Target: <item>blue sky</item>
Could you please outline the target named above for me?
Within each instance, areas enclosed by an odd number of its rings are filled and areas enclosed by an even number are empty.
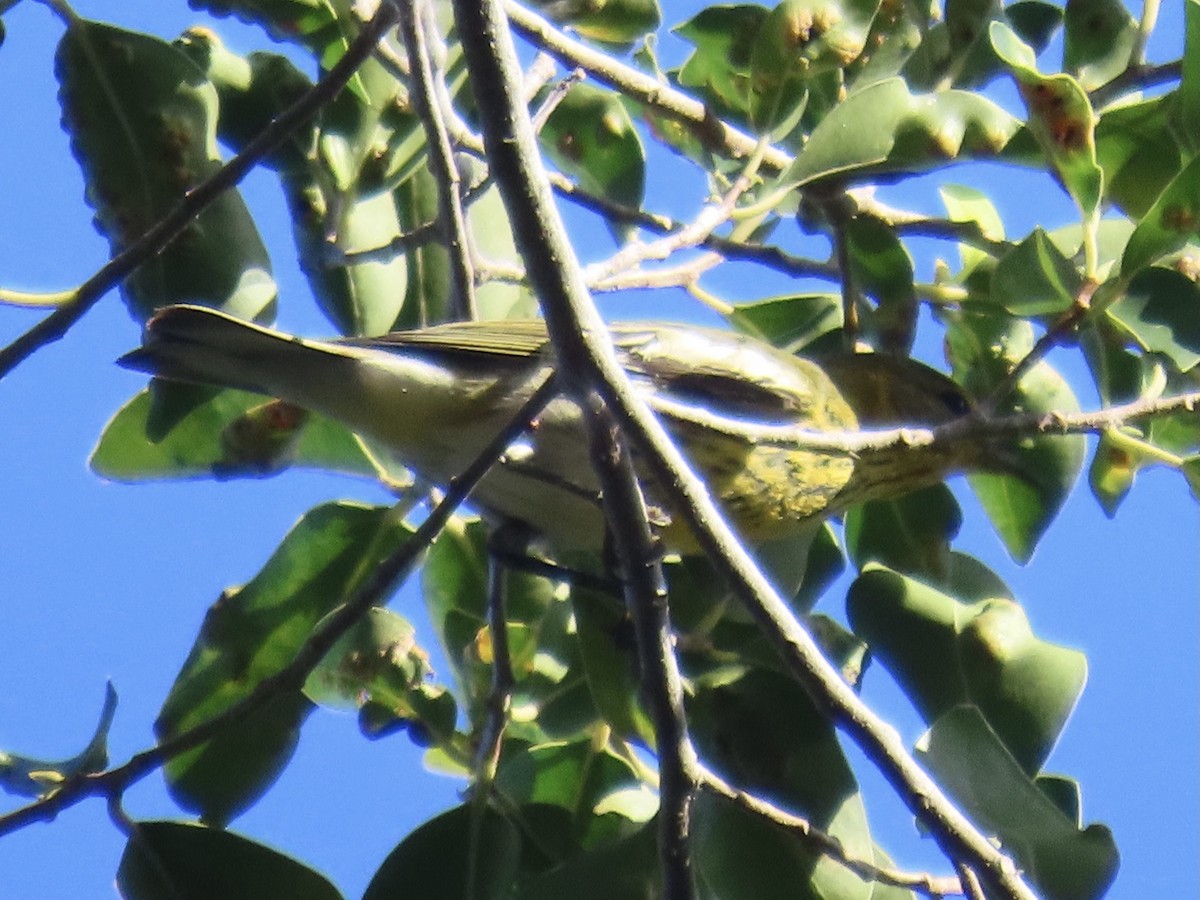
[[[363,482],[299,472],[264,481],[129,486],[105,483],[86,469],[86,457],[109,415],[144,383],[112,361],[139,341],[139,330],[114,293],[98,305],[64,340],[45,349],[0,383],[0,702],[0,749],[53,758],[74,754],[94,727],[106,679],[113,679],[122,700],[111,736],[111,758],[117,763],[152,743],[151,724],[209,606],[225,586],[251,578],[298,516],[317,503],[340,496],[387,503],[385,494]],[[1111,825],[1124,857],[1113,897],[1171,896],[1197,881],[1200,805],[1196,775],[1200,729],[1197,666],[1198,535],[1196,507],[1179,477],[1159,470],[1143,475],[1114,522],[1106,519],[1082,485],[1027,568],[1011,565],[962,483],[955,485],[969,519],[957,546],[983,559],[1010,581],[1040,635],[1087,651],[1090,682],[1049,767],[1082,781],[1085,819]],[[454,802],[461,783],[423,771],[419,752],[402,736],[372,744],[361,739],[351,716],[321,711],[308,721],[298,754],[274,790],[232,827],[290,853],[328,874],[350,898],[357,895],[391,847],[415,825]],[[75,286],[103,263],[107,248],[92,228],[77,168],[59,126],[52,58],[61,27],[45,8],[27,1],[5,16],[8,38],[0,50],[0,285],[35,291]],[[97,800],[65,812],[59,820],[0,839],[0,896],[20,900],[116,896],[111,882],[124,841]],[[286,221],[272,177],[256,173],[245,192],[270,246],[281,288],[281,325],[307,334],[327,333],[293,264]],[[1052,185],[992,169],[970,179],[997,196],[1011,231],[1068,221],[1071,206]],[[170,37],[205,18],[178,1],[78,2],[77,11]],[[920,864],[932,858],[881,780],[866,774],[867,803],[887,845],[902,863]],[[128,793],[125,808],[135,819],[179,816],[155,775]],[[865,691],[914,740],[922,726],[884,678],[874,677]],[[6,343],[37,321],[37,313],[0,307],[0,342]],[[240,52],[266,43],[254,30],[223,20],[217,30]],[[1150,55],[1157,60],[1179,56],[1180,28],[1164,21]],[[682,192],[668,180],[651,185],[650,204],[673,212]],[[606,315],[645,315],[643,297],[604,300]],[[915,185],[888,196],[934,208],[928,185]],[[393,605],[421,624],[419,601],[408,588]],[[1078,379],[1078,363],[1062,351],[1051,359]],[[738,289],[734,276],[711,283],[718,291]],[[918,248],[924,277],[930,274],[929,248]],[[687,15],[677,3],[666,10],[669,22]],[[675,299],[667,312],[684,316],[684,302]],[[822,602],[836,613],[838,593]],[[1081,389],[1085,407],[1097,401]]]

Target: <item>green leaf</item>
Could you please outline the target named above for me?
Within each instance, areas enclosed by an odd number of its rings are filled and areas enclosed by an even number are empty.
[[[835,897],[839,900],[868,900],[885,897],[911,897],[911,893],[886,894],[879,892],[879,886],[863,880],[826,855],[813,850],[811,842],[772,823],[723,797],[702,790],[693,805],[694,863],[697,881],[706,895],[726,900],[817,900]],[[865,858],[875,860],[877,850],[866,835]]]
[[[350,0],[188,0],[193,8],[203,9],[218,17],[233,15],[239,21],[262,27],[273,40],[295,43],[310,51],[326,70],[336,63],[360,27],[357,19],[352,13]],[[351,89],[361,93],[363,89],[360,82],[351,81]]]
[[[517,748],[503,754],[496,778],[497,787],[514,801],[523,804],[548,804],[562,808],[570,814],[578,844],[590,847],[617,834],[631,832],[630,820],[614,812],[598,815],[596,809],[616,792],[628,789],[639,789],[642,785],[636,772],[627,761],[596,745],[591,738],[565,742],[556,742]]]
[[[218,94],[220,113],[216,123],[218,137],[224,145],[239,153],[283,111],[312,88],[312,81],[282,54],[258,51],[243,57],[231,51],[210,28],[197,27],[188,30],[175,41],[174,46],[189,57],[207,76]],[[264,159],[264,164],[278,171],[296,172],[308,168],[317,134],[317,122],[311,121],[298,128]]]
[[[1120,858],[1109,828],[1095,823],[1082,830],[1045,795],[1008,753],[976,709],[961,705],[939,718],[918,745],[920,759],[974,821],[999,840],[1038,889],[1050,900],[1077,900],[1102,897],[1116,876]]]
[[[10,794],[41,799],[55,792],[67,782],[84,775],[102,771],[108,763],[107,739],[117,707],[117,694],[110,681],[106,687],[105,699],[96,728],[91,739],[81,752],[72,757],[62,760],[37,759],[0,750],[0,788]]]
[[[1005,238],[1004,224],[991,199],[982,192],[965,186],[948,184],[939,187],[939,193],[951,221],[975,223],[981,234],[993,240],[999,241]],[[976,267],[992,259],[988,254],[966,243],[959,243],[959,250],[963,264],[960,279],[971,273]]]
[[[1097,163],[1095,140],[1095,118],[1086,92],[1079,82],[1065,74],[1043,75],[1037,71],[1035,53],[1009,27],[999,22],[992,22],[989,33],[993,48],[1010,68],[1030,115],[1028,126],[1068,191],[1086,217],[1097,214],[1103,187],[1103,173]]]
[[[813,345],[832,335],[837,337],[839,347],[843,310],[840,294],[819,293],[778,296],[735,306],[729,315],[729,321],[736,329],[793,352],[804,351],[811,354]]]
[[[965,702],[977,708],[1021,767],[1031,775],[1039,771],[1058,739],[1087,681],[1084,654],[1039,639],[1031,630],[1022,608],[1010,599],[994,598],[967,604],[924,583],[879,566],[869,566],[850,588],[846,606],[853,630],[869,643],[871,651],[894,676],[929,723]]]
[[[1182,247],[1187,241],[1200,233],[1200,155],[1190,161],[1169,183],[1141,219],[1130,238],[1121,261],[1122,275],[1132,275],[1139,269]]]
[[[837,105],[813,131],[807,143],[780,181],[798,187],[831,178],[852,179],[888,172],[909,174],[943,166],[950,160],[977,157],[988,158],[997,155],[1018,131],[1020,123],[997,105],[977,94],[954,90],[928,94],[911,94],[903,79],[895,78],[877,82],[856,92]]]
[[[261,571],[247,585],[226,591],[210,609],[194,645],[165,702],[155,727],[162,742],[204,722],[245,698],[261,682],[289,664],[318,621],[346,600],[369,574],[375,564],[408,537],[410,531],[395,520],[390,509],[335,502],[314,508],[300,520]],[[200,747],[171,759],[166,768],[168,786],[178,803],[201,814],[208,823],[223,824],[255,801],[273,782],[293,752],[301,724],[312,707],[299,691],[281,693],[264,710],[232,723]]]
[[[1017,443],[992,442],[986,456],[990,471],[973,473],[967,478],[1010,554],[1019,562],[1028,561],[1041,538],[1065,502],[1082,467],[1086,444],[1082,436],[1025,438]],[[1031,324],[976,308],[950,319],[947,330],[947,343],[956,377],[975,396],[988,396],[1034,345]],[[1066,381],[1044,360],[1032,367],[996,409],[996,414],[1070,412],[1079,411],[1079,404]]]
[[[225,900],[260,900],[265,897],[287,897],[291,900],[341,900],[342,894],[323,876],[290,857],[268,847],[230,832],[189,823],[166,821],[136,822],[119,864],[116,881],[121,895],[126,900],[158,900],[168,897],[178,900],[208,900],[217,896]]]
[[[1107,434],[1101,436],[1089,469],[1089,486],[1105,514],[1110,518],[1114,517],[1119,506],[1131,490],[1140,466],[1140,460],[1131,455],[1128,450],[1114,442]]]
[[[806,103],[808,79],[846,67],[862,54],[879,2],[874,0],[784,0],[769,13],[757,33],[750,57],[750,119],[760,134],[786,134],[795,124]]]
[[[674,34],[695,47],[678,71],[677,78],[680,85],[702,95],[719,111],[734,113],[740,122],[748,122],[751,105],[751,58],[757,38],[769,15],[769,10],[757,5],[708,6],[691,19],[673,28]]]
[[[945,5],[945,21],[925,27],[924,39],[904,69],[904,74],[911,86],[927,90],[948,84],[960,88],[979,88],[987,84],[1003,67],[1003,63],[992,48],[988,36],[988,25],[994,21],[1005,22],[1026,42],[1040,53],[1048,44],[1061,22],[1063,13],[1060,8],[1040,0],[1026,0],[1002,7],[990,0],[949,0]]]
[[[363,900],[382,900],[400,897],[429,898],[473,898],[477,900],[501,900],[510,896],[517,876],[521,839],[517,830],[509,820],[489,807],[468,804],[456,807],[422,824],[395,847],[374,875],[363,896]]]
[[[688,706],[688,721],[701,756],[740,788],[773,797],[788,807],[809,816],[820,827],[829,827],[845,814],[846,837],[856,848],[867,853],[870,841],[863,845],[865,824],[850,816],[850,809],[860,803],[855,777],[842,752],[833,727],[794,679],[778,672],[753,667],[732,680],[696,686]],[[845,645],[855,654],[859,649]]]
[[[366,452],[361,442],[342,426],[328,419],[274,402],[265,405],[259,395],[229,390],[214,393],[212,389],[155,382],[152,388],[138,393],[109,420],[88,462],[98,475],[120,482],[209,477],[263,477],[291,465],[370,477],[390,474]]]
[[[1131,53],[1137,41],[1138,24],[1121,0],[1068,0],[1065,10],[1064,69],[1074,74],[1081,86],[1089,91],[1107,83],[1125,71],[1131,60]]]
[[[98,230],[107,238],[113,255],[122,252],[173,209],[187,193],[221,167],[215,136],[218,99],[203,72],[184,54],[159,38],[74,18],[60,42],[55,60],[64,124],[70,138],[72,151],[80,164]],[[269,319],[277,293],[265,248],[238,191],[229,189],[201,212],[163,252],[147,260],[120,287],[133,318],[144,321],[157,307],[179,302],[206,303],[247,319]]]
[[[1172,122],[1181,147],[1191,156],[1200,152],[1200,2],[1196,0],[1187,0],[1184,4],[1184,50],[1181,68],[1180,86],[1176,94],[1177,100],[1172,111]]]
[[[997,261],[991,283],[991,299],[1017,316],[1037,316],[1064,312],[1072,306],[1082,283],[1082,278],[1075,266],[1060,253],[1040,227]]]
[[[662,889],[656,837],[656,825],[651,822],[629,835],[591,850],[571,856],[559,865],[525,882],[515,893],[514,900],[560,900],[567,897],[577,900],[611,900],[615,898],[652,898],[661,896]]]
[[[558,168],[578,180],[585,189],[614,203],[634,209],[642,207],[645,186],[645,152],[627,111],[617,94],[585,83],[573,85],[548,119],[541,134],[543,145]],[[627,239],[633,226],[611,226],[618,240]]]
[[[847,550],[852,561],[861,571],[871,561],[939,584],[949,576],[951,560],[950,543],[962,526],[962,513],[951,491],[943,483],[915,491],[897,500],[870,501],[848,511],[845,517],[845,537]]]
[[[908,355],[914,339],[918,309],[912,259],[892,226],[874,216],[860,215],[853,218],[846,226],[846,245],[850,261],[851,275],[857,287],[876,301],[876,307],[865,316],[866,329],[874,336],[877,346],[884,351],[898,355]]]
[[[590,40],[625,48],[659,27],[662,19],[658,0],[611,0],[601,3],[588,2],[584,0],[535,0],[530,6],[561,24],[569,24],[573,31]]]
[[[1096,125],[1097,160],[1103,171],[1106,197],[1132,218],[1140,221],[1182,166],[1180,146],[1172,131],[1170,114],[1175,105],[1172,97],[1166,95],[1104,111]]]
[[[653,726],[639,702],[640,684],[637,669],[635,639],[631,621],[621,605],[597,590],[576,586],[570,591],[579,649],[591,696],[597,711],[618,737],[628,740],[640,740],[648,746],[653,746]]]
[[[357,706],[377,692],[389,696],[399,685],[401,694],[419,684],[430,674],[428,654],[417,645],[415,629],[408,620],[385,608],[374,607],[331,647],[319,665],[309,674],[304,686],[305,693],[315,702],[337,707]]]
[[[1200,362],[1200,289],[1194,281],[1171,269],[1148,268],[1139,271],[1131,281],[1125,294],[1107,310],[1107,314],[1133,336],[1145,350],[1162,354],[1170,359],[1181,372],[1186,372]]]

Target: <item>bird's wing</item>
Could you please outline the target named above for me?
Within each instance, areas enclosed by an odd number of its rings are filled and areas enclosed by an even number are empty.
[[[416,330],[395,332],[377,337],[345,339],[339,342],[351,346],[381,349],[412,349],[495,358],[525,359],[537,355],[547,347],[549,340],[545,323],[537,319],[456,322],[436,325]]]

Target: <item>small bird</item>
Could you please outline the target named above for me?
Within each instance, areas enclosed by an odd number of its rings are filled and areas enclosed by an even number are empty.
[[[946,447],[881,451],[856,455],[751,441],[718,425],[720,419],[799,427],[812,432],[843,433],[864,427],[937,426],[972,410],[967,394],[949,378],[919,363],[880,354],[847,354],[819,361],[797,357],[750,336],[684,324],[627,323],[610,326],[613,347],[634,385],[685,452],[743,538],[753,543],[788,537],[814,521],[868,499],[897,495],[941,480],[953,471],[989,466],[990,451],[978,442]],[[553,348],[540,319],[451,323],[370,338],[315,340],[291,336],[209,308],[183,305],[164,308],[147,322],[143,347],[121,358],[121,365],[163,378],[253,391],[320,413],[385,446],[418,475],[444,485],[458,475],[507,424],[554,368]],[[605,527],[597,480],[590,466],[580,409],[561,395],[550,402],[525,435],[513,444],[473,492],[472,503],[495,517],[523,522],[557,546],[593,549],[603,546]],[[671,521],[651,478],[642,479],[667,547],[682,553],[693,551],[696,543],[684,525]]]

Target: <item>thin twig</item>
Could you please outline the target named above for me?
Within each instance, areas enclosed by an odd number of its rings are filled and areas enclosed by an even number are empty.
[[[1111,81],[1090,92],[1089,98],[1094,108],[1099,109],[1126,93],[1153,87],[1180,79],[1182,75],[1182,59],[1160,64],[1131,67]]]
[[[1075,413],[1022,413],[996,417],[966,416],[932,428],[910,427],[853,431],[816,432],[790,425],[768,425],[724,416],[658,396],[654,400],[655,409],[671,418],[697,425],[752,445],[776,445],[855,456],[895,450],[917,450],[985,439],[1096,434],[1128,424],[1177,412],[1193,412],[1200,408],[1200,391],[1133,402],[1100,410]]]
[[[750,185],[750,177],[742,176],[737,179],[732,187],[718,201],[705,204],[692,222],[655,241],[644,243],[630,243],[607,260],[589,265],[584,269],[584,276],[591,285],[602,283],[608,278],[635,269],[644,262],[664,260],[679,250],[700,245],[719,227],[731,219],[738,200]]]
[[[554,85],[532,116],[532,121],[535,132],[540,134],[553,113],[566,97],[572,87],[583,80],[586,76],[582,69],[576,68]]]
[[[593,306],[538,155],[536,137],[520,100],[520,70],[501,0],[455,0],[454,8],[492,171],[502,194],[535,294],[539,297],[558,358],[565,391],[581,400],[596,389],[675,509],[792,671],[831,719],[862,747],[951,858],[968,860],[984,873],[986,886],[998,896],[1031,900],[1034,896],[1011,862],[963,815],[913,759],[899,734],[870,709],[824,658],[819,647],[737,541],[708,491],[632,388],[604,334],[604,323]]]
[[[301,688],[306,678],[334,645],[371,607],[380,603],[409,572],[452,515],[513,441],[517,439],[558,392],[552,377],[547,377],[511,421],[449,486],[441,502],[432,509],[428,517],[405,543],[377,565],[355,593],[316,628],[288,663],[275,674],[259,682],[245,697],[202,723],[134,756],[122,765],[72,781],[56,792],[0,817],[0,837],[37,821],[48,821],[85,798],[100,795],[110,798],[121,795],[128,787],[177,756],[208,741],[226,727],[249,716],[283,693]]]
[[[512,0],[506,0],[504,8],[515,30],[540,49],[553,56],[569,68],[579,67],[600,82],[614,88],[626,96],[652,107],[670,116],[691,129],[707,146],[733,158],[750,157],[758,143],[757,139],[714,118],[701,102],[645,73],[621,63],[610,56],[568,36],[548,21]],[[765,164],[774,171],[783,171],[791,162],[791,157],[783,151],[773,148],[766,153]]]
[[[838,838],[814,826],[809,820],[785,811],[769,801],[729,784],[703,765],[699,773],[700,785],[797,836],[816,852],[836,861],[865,880],[910,889],[932,897],[963,894],[958,878],[944,876],[938,877],[926,872],[906,872],[893,868],[881,867],[873,863],[850,856]]]
[[[407,0],[395,5],[400,12],[399,30],[407,52],[412,73],[410,84],[411,103],[426,133],[429,163],[438,191],[438,226],[449,257],[450,277],[450,315],[457,320],[476,319],[475,286],[471,248],[461,194],[461,180],[435,83],[441,73],[435,73],[426,37],[426,8],[429,0]]]
[[[328,73],[278,116],[225,165],[186,194],[176,207],[155,225],[109,261],[79,287],[75,301],[57,310],[0,351],[0,380],[41,347],[58,340],[110,290],[130,275],[141,265],[168,247],[200,212],[243,179],[251,169],[277,149],[292,133],[332,100],[351,78],[382,36],[396,21],[396,12],[390,3],[383,3]]]

